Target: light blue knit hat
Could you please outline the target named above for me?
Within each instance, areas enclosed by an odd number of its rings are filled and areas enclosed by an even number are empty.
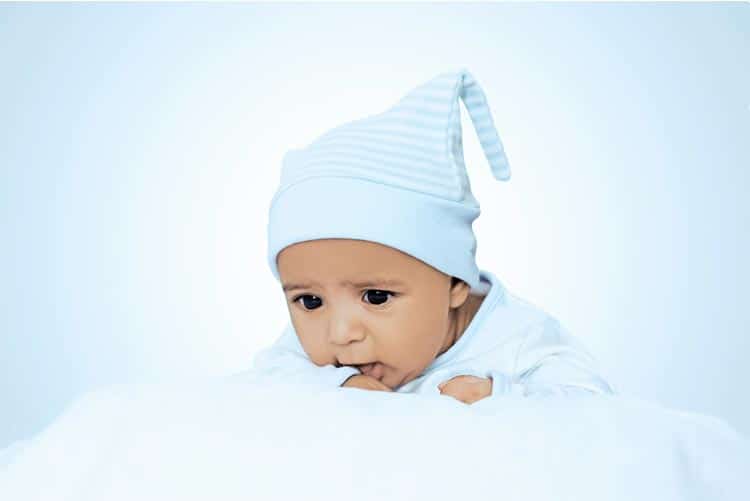
[[[495,179],[506,181],[510,178],[510,169],[482,88],[466,68],[458,71],[441,74],[414,89],[387,111],[333,128],[305,148],[288,151],[283,160],[280,185],[270,204],[268,227],[268,261],[274,276],[280,280],[276,259],[279,252],[289,245],[310,240],[336,238],[367,240],[395,248],[416,258],[448,275],[462,279],[474,290],[483,290],[475,261],[476,241],[471,224],[480,215],[480,208],[471,191],[463,156],[461,118],[459,98],[463,99]]]

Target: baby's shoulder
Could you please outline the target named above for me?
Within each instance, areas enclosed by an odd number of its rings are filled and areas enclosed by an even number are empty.
[[[496,329],[499,325],[505,330],[523,329],[536,324],[547,322],[557,322],[556,318],[542,308],[538,305],[515,294],[505,289],[502,297],[493,306],[492,311],[488,314],[487,328]]]

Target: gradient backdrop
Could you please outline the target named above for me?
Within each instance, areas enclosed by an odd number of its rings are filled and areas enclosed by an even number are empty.
[[[305,145],[333,126],[386,110],[408,91],[441,72],[467,67],[484,88],[514,174],[508,184],[493,180],[472,127],[464,125],[466,158],[473,190],[483,209],[476,223],[478,266],[493,271],[513,292],[554,315],[586,344],[619,392],[680,409],[715,415],[750,435],[750,304],[748,300],[750,242],[748,189],[750,158],[750,7],[747,3],[683,4],[236,4],[1,4],[0,17],[0,448],[42,430],[81,392],[106,384],[224,375],[249,368],[253,354],[279,336],[288,316],[283,296],[266,263],[266,219],[284,151]]]

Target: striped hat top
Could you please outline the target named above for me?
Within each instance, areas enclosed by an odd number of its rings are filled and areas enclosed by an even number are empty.
[[[387,111],[338,126],[325,133],[305,148],[288,151],[284,156],[279,187],[271,202],[268,225],[268,261],[274,276],[280,281],[276,260],[278,253],[290,244],[317,239],[342,238],[372,241],[398,249],[449,275],[464,280],[475,290],[481,291],[479,270],[475,262],[476,242],[471,223],[481,214],[479,204],[472,194],[463,155],[460,100],[464,102],[494,177],[505,182],[510,178],[510,169],[483,91],[476,79],[465,69],[439,75],[412,90]]]

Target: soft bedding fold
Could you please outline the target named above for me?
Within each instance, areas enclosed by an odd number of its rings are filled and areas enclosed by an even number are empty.
[[[325,390],[281,384],[260,384],[247,377],[198,382],[112,387],[83,395],[44,431],[0,455],[0,499],[39,500],[211,499],[215,500],[338,499],[377,500],[452,499],[491,500],[743,500],[749,495],[745,478],[750,470],[750,443],[719,418],[677,411],[623,396],[553,396],[534,398],[511,395],[467,405],[447,396],[376,392],[347,388]]]

